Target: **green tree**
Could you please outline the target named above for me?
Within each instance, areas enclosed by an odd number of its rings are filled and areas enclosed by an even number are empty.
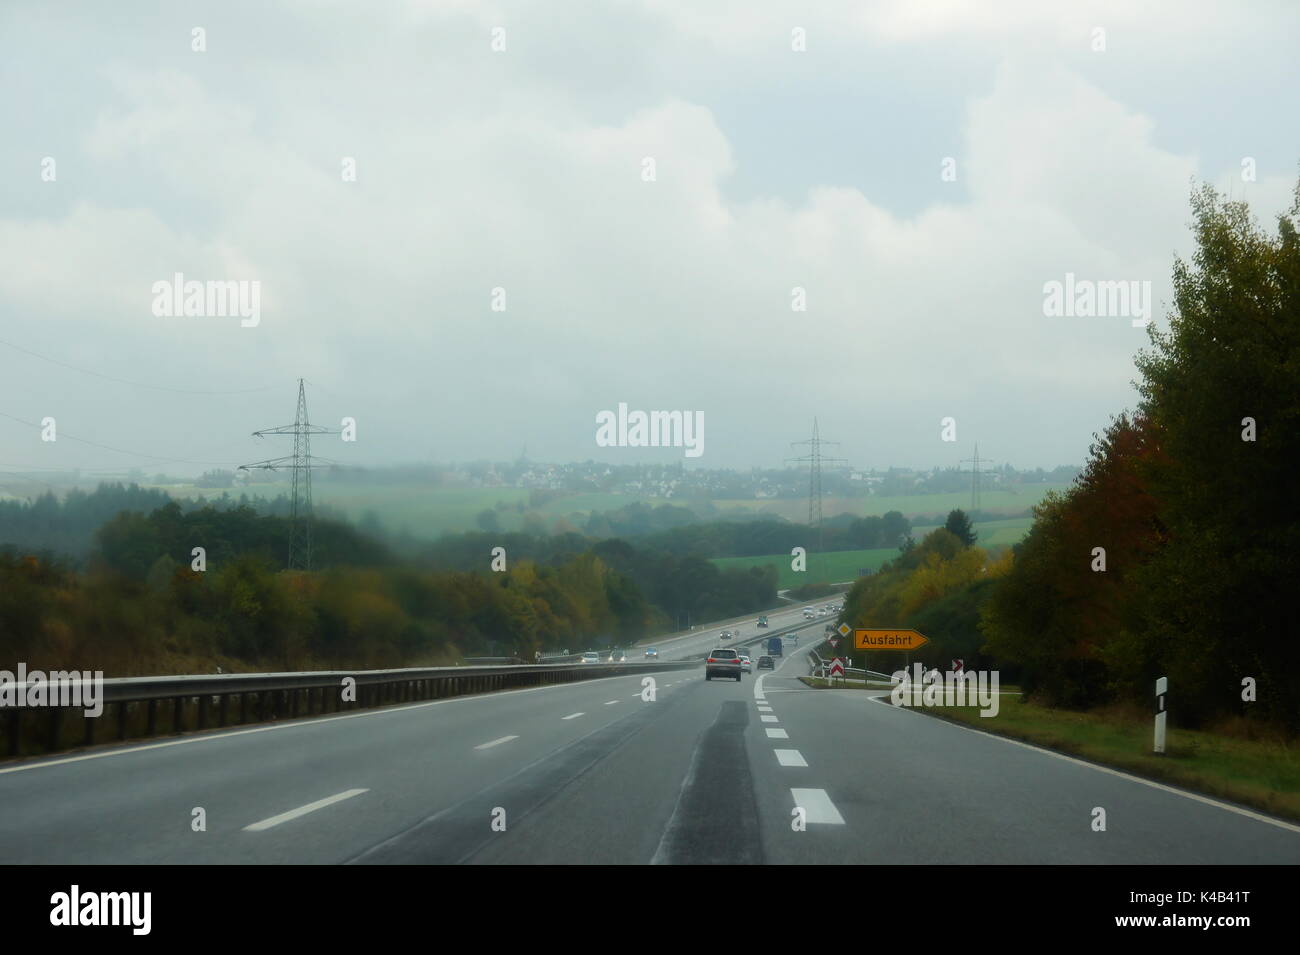
[[[1289,215],[1279,217],[1276,238],[1263,231],[1242,202],[1228,201],[1206,185],[1192,199],[1197,250],[1191,263],[1178,260],[1174,270],[1175,310],[1166,333],[1150,328],[1151,349],[1139,355],[1141,407],[1158,435],[1161,456],[1143,474],[1159,503],[1168,538],[1135,582],[1146,598],[1143,615],[1152,657],[1169,673],[1172,691],[1199,715],[1242,709],[1241,684],[1246,676],[1258,681],[1258,709],[1300,728],[1300,696],[1293,692],[1294,675],[1300,670],[1300,640],[1295,639],[1295,582],[1300,579],[1300,511],[1295,507],[1296,463],[1300,457],[1300,245],[1295,221],[1300,215],[1300,183]]]
[[[973,546],[978,536],[974,531],[970,520],[964,511],[960,509],[954,509],[948,515],[944,528],[958,538],[965,547]]]

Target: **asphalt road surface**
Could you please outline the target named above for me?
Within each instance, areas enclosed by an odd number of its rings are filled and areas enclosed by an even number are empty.
[[[703,668],[654,674],[651,695],[641,674],[423,703],[91,750],[74,755],[0,765],[0,863],[657,863],[1106,863],[1294,863],[1300,860],[1300,827],[894,707],[867,691],[813,691],[794,678],[807,672],[806,638],[771,670],[733,680],[704,680]],[[664,647],[675,655],[716,633],[716,628]],[[1106,809],[1106,831],[1092,831],[1095,807]]]

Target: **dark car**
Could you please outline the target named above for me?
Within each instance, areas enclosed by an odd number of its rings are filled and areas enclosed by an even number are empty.
[[[773,656],[765,655],[761,655],[757,663],[757,669],[773,669],[775,668]]]
[[[742,680],[742,664],[739,652],[735,649],[721,648],[716,648],[710,652],[706,662],[706,680],[711,680],[714,676],[734,678],[738,682]]]

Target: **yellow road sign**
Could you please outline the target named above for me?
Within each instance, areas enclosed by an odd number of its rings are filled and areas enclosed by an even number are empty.
[[[854,633],[856,650],[914,650],[928,643],[928,639],[915,630],[883,629],[856,629]]]

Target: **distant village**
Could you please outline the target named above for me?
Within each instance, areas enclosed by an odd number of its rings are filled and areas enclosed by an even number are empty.
[[[620,465],[599,462],[543,463],[520,459],[512,463],[478,462],[435,468],[394,468],[327,475],[336,479],[403,483],[435,477],[440,485],[486,488],[515,488],[573,493],[602,493],[666,499],[757,499],[806,498],[809,491],[809,468],[728,470],[658,464]],[[905,468],[867,469],[825,467],[822,471],[823,495],[844,497],[891,496],[940,493],[969,490],[972,482],[972,471],[956,468],[913,469]],[[980,486],[986,491],[1022,485],[1071,482],[1078,473],[1078,467],[1018,471],[1007,464],[980,472]]]

